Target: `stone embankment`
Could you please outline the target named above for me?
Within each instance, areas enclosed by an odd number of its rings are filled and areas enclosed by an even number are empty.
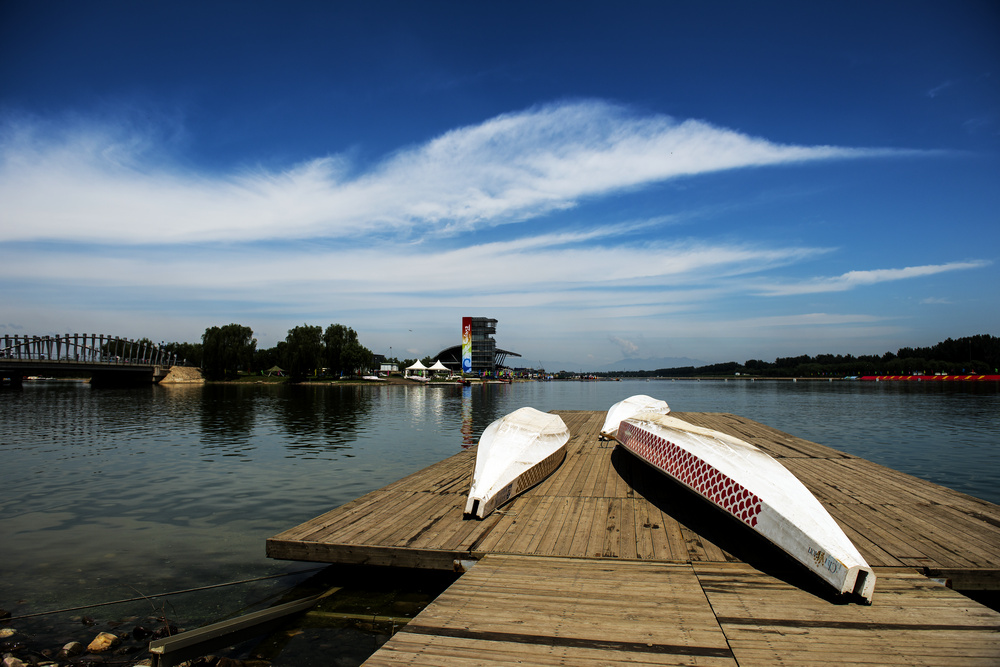
[[[204,384],[205,380],[202,374],[201,369],[192,367],[180,366],[172,366],[169,371],[166,377],[158,383],[162,385],[179,384]]]

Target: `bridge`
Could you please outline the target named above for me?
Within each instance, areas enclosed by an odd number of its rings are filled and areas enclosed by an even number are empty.
[[[177,362],[176,354],[168,353],[163,347],[147,342],[100,334],[67,334],[51,336],[36,336],[4,335],[0,341],[0,385],[19,388],[24,378],[28,378],[68,372],[90,377],[92,385],[133,385],[159,382]]]

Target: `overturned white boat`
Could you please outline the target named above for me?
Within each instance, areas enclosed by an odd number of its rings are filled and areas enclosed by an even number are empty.
[[[615,436],[621,422],[641,412],[649,412],[661,414],[668,414],[670,410],[667,402],[645,395],[635,395],[614,404],[608,411],[605,422],[601,430],[601,439]]]
[[[565,447],[570,434],[563,420],[557,415],[542,412],[530,407],[523,407],[492,423],[485,429],[479,441],[474,472],[465,511],[466,517],[485,518],[497,508],[550,475],[564,460],[566,452]]]
[[[620,422],[615,438],[619,444],[660,471],[678,481],[753,529],[843,594],[856,594],[870,604],[877,576],[826,509],[800,481],[780,463],[758,448],[738,438],[716,431],[696,426],[664,414],[641,412]]]

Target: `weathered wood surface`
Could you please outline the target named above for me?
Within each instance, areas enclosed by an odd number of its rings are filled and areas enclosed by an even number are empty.
[[[691,563],[745,562],[761,568],[774,556],[748,531],[611,443],[597,441],[604,412],[558,411],[572,432],[565,462],[550,477],[483,521],[464,520],[462,514],[474,464],[474,450],[469,449],[267,540],[267,554],[276,559],[360,563],[451,569],[455,559],[478,559],[490,553]],[[1000,589],[1000,507],[731,414],[707,413],[672,413],[683,420],[740,437],[776,457],[808,487],[832,514],[873,567],[922,567],[929,574],[951,579],[955,587]]]
[[[868,606],[834,604],[809,590],[777,579],[741,563],[672,564],[602,559],[577,559],[489,554],[433,602],[364,664],[370,667],[397,665],[582,665],[634,664],[653,665],[993,665],[1000,656],[1000,614],[907,569],[881,568],[875,604]]]

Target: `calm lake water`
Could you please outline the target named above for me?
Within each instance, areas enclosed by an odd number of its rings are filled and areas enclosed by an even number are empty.
[[[21,391],[0,391],[0,608],[22,615],[311,568],[308,564],[273,561],[264,557],[265,539],[474,444],[488,423],[517,408],[605,410],[613,403],[638,392],[666,400],[675,411],[733,412],[807,439],[839,449],[996,503],[1000,503],[1000,397],[996,384],[961,384],[782,381],[626,381],[524,383],[475,387],[207,385],[96,390],[84,383],[28,382]],[[101,618],[163,612],[192,627],[268,600],[307,576],[301,574],[203,593],[78,612]],[[38,636],[63,634],[71,612],[20,622]]]

